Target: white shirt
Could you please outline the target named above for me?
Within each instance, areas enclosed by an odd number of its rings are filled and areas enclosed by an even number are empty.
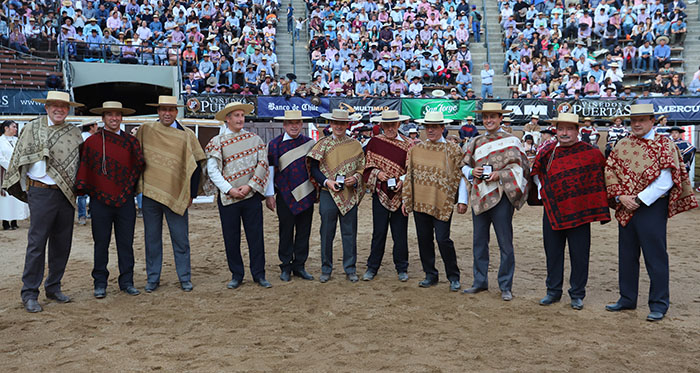
[[[663,169],[658,177],[641,192],[636,196],[647,206],[649,206],[658,200],[662,196],[668,192],[674,186],[671,174],[671,169]],[[642,138],[649,140],[653,139],[655,135],[655,132],[653,128]]]
[[[463,176],[461,179],[460,177],[460,182],[458,190],[458,196],[457,203],[462,204],[468,204],[468,199],[469,201],[468,194],[465,179]],[[441,138],[436,142],[439,143],[444,143],[446,142],[445,138],[442,135]]]
[[[51,177],[47,175],[46,170],[46,162],[43,158],[30,166],[27,172],[27,176],[31,179],[49,185],[56,185],[56,183]],[[54,124],[47,115],[48,126],[53,126]]]

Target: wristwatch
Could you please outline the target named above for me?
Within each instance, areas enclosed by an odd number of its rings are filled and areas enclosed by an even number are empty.
[[[639,205],[641,206],[643,203],[639,197],[637,196],[639,195],[635,196],[634,202]]]

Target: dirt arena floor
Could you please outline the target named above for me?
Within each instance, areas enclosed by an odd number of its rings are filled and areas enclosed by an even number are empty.
[[[74,298],[71,304],[57,304],[39,296],[45,312],[30,315],[23,310],[19,296],[28,222],[20,222],[21,230],[2,232],[2,263],[0,269],[0,370],[4,372],[173,371],[229,372],[234,371],[399,371],[403,372],[524,371],[603,371],[700,372],[700,239],[696,233],[699,209],[671,219],[668,232],[671,267],[671,307],[666,319],[658,323],[646,322],[648,277],[642,268],[638,310],[619,313],[605,312],[604,304],[617,300],[617,224],[594,225],[588,291],[583,311],[571,310],[566,294],[560,303],[545,308],[536,303],[545,293],[545,260],[541,235],[541,208],[526,206],[514,216],[516,265],[512,302],[502,302],[497,287],[498,250],[492,233],[490,291],[472,296],[449,292],[441,262],[437,262],[442,276],[439,286],[424,290],[416,285],[422,276],[412,218],[409,224],[410,263],[408,283],[397,282],[389,250],[375,281],[350,284],[342,274],[340,242],[336,239],[334,276],[328,284],[294,278],[289,284],[278,279],[276,215],[265,210],[267,277],[274,287],[264,290],[253,283],[248,271],[243,287],[229,291],[224,285],[231,278],[226,263],[219,219],[214,204],[203,204],[190,209],[190,231],[194,292],[184,294],[179,288],[167,236],[161,287],[155,292],[134,297],[118,292],[115,250],[110,259],[110,279],[107,298],[97,301],[92,294],[92,248],[90,226],[75,226],[73,249],[63,284],[64,292]],[[454,215],[452,229],[464,288],[471,284],[472,224],[470,215]],[[358,240],[358,274],[364,273],[371,238],[371,201],[368,197],[361,205]],[[136,236],[136,286],[142,289],[145,284],[143,225],[139,218]],[[320,273],[319,222],[315,214],[308,270],[317,278]],[[242,251],[247,264],[247,247]]]

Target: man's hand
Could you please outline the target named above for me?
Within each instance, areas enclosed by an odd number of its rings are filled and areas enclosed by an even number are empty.
[[[488,182],[495,182],[499,180],[500,178],[499,173],[495,171],[493,172],[492,172],[490,176],[485,180]]]
[[[630,211],[634,211],[641,206],[635,202],[635,196],[628,195],[624,195],[619,197],[620,203],[622,203],[625,208]]]
[[[404,204],[402,204],[401,207],[401,211],[403,215],[407,217],[408,215],[408,211],[407,213],[406,208]]]
[[[266,205],[267,208],[272,211],[275,211],[276,204],[275,202],[275,198],[272,196],[268,196],[265,201]]]
[[[467,211],[467,205],[462,203],[459,203],[457,207],[457,210],[458,214],[465,214]]]
[[[237,188],[242,197],[239,198],[245,198],[252,190],[252,188],[248,185],[244,185],[238,188]]]
[[[476,167],[472,169],[472,174],[474,178],[480,179],[483,174],[483,167]]]
[[[345,185],[348,186],[355,186],[355,183],[356,185],[358,181],[356,176],[354,175],[352,176],[346,177],[345,181]]]
[[[382,182],[386,182],[387,181],[389,177],[388,176],[385,172],[381,171],[377,174],[377,178]]]
[[[403,181],[397,178],[397,182],[396,189],[397,191],[401,190],[401,189],[403,185]]]
[[[327,188],[332,191],[334,192],[338,192],[339,190],[338,184],[334,181],[330,179],[327,179],[325,182]]]
[[[226,193],[231,197],[236,199],[240,199],[244,197],[244,195],[241,195],[239,191],[239,188],[232,188]]]

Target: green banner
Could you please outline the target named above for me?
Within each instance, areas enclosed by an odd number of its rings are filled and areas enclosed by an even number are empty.
[[[456,120],[463,120],[468,116],[473,116],[476,105],[476,100],[459,100],[437,99],[402,99],[402,115],[407,115],[414,119],[419,119],[424,118],[426,112],[433,111],[442,111],[445,118]]]

